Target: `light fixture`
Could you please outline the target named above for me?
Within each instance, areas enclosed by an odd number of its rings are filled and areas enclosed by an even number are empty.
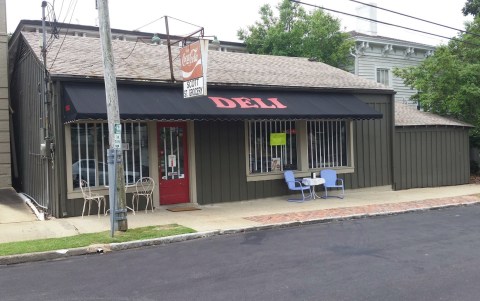
[[[161,38],[157,35],[159,34],[155,33],[151,40],[153,44],[158,45],[161,43]]]
[[[211,43],[217,46],[221,45],[220,44],[220,42],[217,37],[217,36],[214,36],[214,38]]]

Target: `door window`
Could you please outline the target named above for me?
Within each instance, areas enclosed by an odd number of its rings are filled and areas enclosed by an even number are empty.
[[[185,178],[184,146],[183,140],[184,138],[184,129],[180,127],[162,127],[160,135],[160,147],[159,151],[160,155],[160,169],[162,180],[179,179]]]

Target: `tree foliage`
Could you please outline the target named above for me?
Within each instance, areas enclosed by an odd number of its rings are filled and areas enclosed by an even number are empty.
[[[466,24],[466,32],[458,35],[456,39],[452,40],[446,45],[439,46],[433,55],[425,60],[419,66],[393,70],[394,74],[402,78],[406,84],[419,91],[412,98],[418,101],[423,109],[444,116],[450,116],[474,125],[475,129],[471,132],[472,142],[480,147],[480,21],[480,17],[476,17],[472,22]]]
[[[350,64],[351,60],[349,56],[350,49],[354,45],[353,41],[348,39],[350,35],[340,31],[340,21],[319,9],[308,12],[298,4],[288,0],[284,0],[277,6],[278,12],[277,17],[269,4],[264,5],[259,9],[260,20],[245,29],[238,30],[237,35],[246,45],[247,50],[251,53],[297,57],[305,57],[322,62],[337,67],[344,68]]]
[[[462,8],[462,12],[464,16],[471,15],[475,17],[477,16],[480,11],[480,0],[467,0],[464,7]]]

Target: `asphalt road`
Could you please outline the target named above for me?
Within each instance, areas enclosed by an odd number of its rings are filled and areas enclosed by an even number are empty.
[[[391,216],[343,221],[290,228],[221,236],[149,248],[116,252],[102,255],[89,255],[48,262],[40,262],[0,267],[0,300],[277,300],[442,300],[480,300],[480,206],[475,205]]]

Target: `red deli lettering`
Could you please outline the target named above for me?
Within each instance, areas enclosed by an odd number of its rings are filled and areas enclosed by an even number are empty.
[[[232,99],[221,97],[208,97],[214,102],[217,108],[225,108],[230,109],[238,107],[245,109],[253,108],[270,109],[283,109],[288,107],[284,105],[276,98],[267,98],[267,101],[265,101],[260,98],[247,98],[243,97],[235,98],[230,98]]]

